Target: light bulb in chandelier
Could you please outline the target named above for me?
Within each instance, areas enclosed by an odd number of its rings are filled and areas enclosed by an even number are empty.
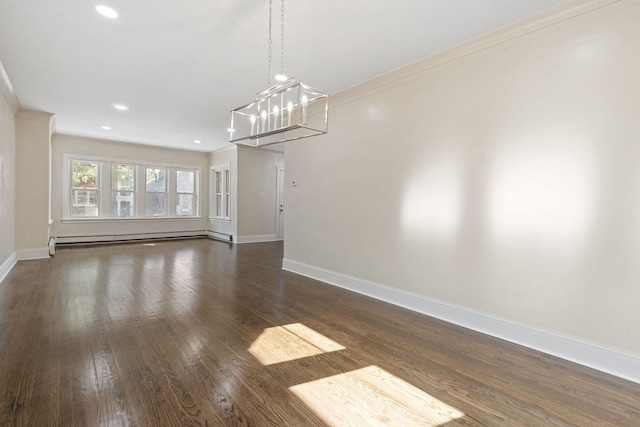
[[[301,99],[301,103],[303,118],[302,123],[305,124],[306,124],[307,120],[307,113],[308,99],[306,95],[303,95]]]
[[[288,101],[287,106],[287,115],[288,117],[287,124],[288,122],[287,126],[291,126],[291,122],[293,109],[293,105],[292,101]]]
[[[287,80],[289,78],[286,75],[282,74],[278,74],[274,76],[275,80],[279,82],[283,82]]]
[[[274,125],[274,129],[275,129],[281,126],[280,125],[278,121],[279,114],[279,110],[278,106],[274,106],[273,109]]]
[[[250,134],[253,135],[256,133],[255,130],[256,118],[255,114],[253,114],[250,116],[250,120],[251,128]]]

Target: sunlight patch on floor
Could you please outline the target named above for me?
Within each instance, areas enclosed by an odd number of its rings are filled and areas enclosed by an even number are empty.
[[[335,351],[344,350],[345,348],[323,335],[304,325],[299,323],[269,328],[265,329],[249,348],[249,352],[255,357],[264,365],[270,365],[322,354]]]
[[[377,426],[397,425],[402,426],[438,426],[462,417],[465,414],[444,403],[412,385],[376,366],[364,368],[290,387],[291,391],[301,399],[330,426],[358,425]]]

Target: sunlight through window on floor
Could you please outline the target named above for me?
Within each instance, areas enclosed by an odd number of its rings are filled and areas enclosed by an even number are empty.
[[[377,426],[382,425],[439,426],[464,416],[462,412],[444,403],[412,385],[376,366],[364,368],[290,387],[291,391],[301,399],[330,426],[357,425]]]
[[[346,349],[345,348],[321,334],[306,326],[299,323],[269,328],[265,329],[249,348],[249,352],[255,357],[264,365],[270,365]]]

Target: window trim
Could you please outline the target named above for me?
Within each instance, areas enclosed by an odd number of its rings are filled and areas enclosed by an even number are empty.
[[[232,214],[231,209],[232,186],[231,177],[230,163],[223,164],[215,165],[210,167],[209,206],[209,219],[219,221],[230,222]],[[221,182],[221,210],[222,214],[221,216],[217,215],[217,201],[218,189],[216,185],[216,173],[220,172]]]
[[[89,160],[85,160],[71,159],[68,165],[69,169],[68,172],[69,184],[66,188],[66,194],[69,199],[67,207],[69,211],[69,217],[71,218],[90,219],[99,217],[102,210],[101,200],[102,194],[102,185],[101,167],[100,162]],[[88,199],[88,192],[95,192],[97,195],[95,208],[96,208],[98,215],[92,216],[74,216],[73,213],[72,203],[74,198],[74,191],[85,191]],[[74,168],[73,165],[75,163],[95,164],[96,168],[95,181],[97,186],[91,187],[77,187],[73,186],[74,180],[72,177]],[[94,206],[92,205],[84,205],[87,206]]]
[[[170,221],[201,220],[200,191],[201,187],[200,182],[202,178],[202,167],[195,165],[143,162],[129,159],[104,157],[67,153],[63,153],[62,180],[62,214],[61,223],[121,222],[158,221]],[[99,217],[75,217],[71,215],[71,165],[73,161],[98,163],[99,187]],[[135,216],[125,217],[112,216],[111,207],[111,164],[123,164],[135,166],[135,191],[137,198],[135,205]],[[167,169],[166,187],[167,201],[167,215],[154,217],[145,216],[146,200],[146,167]],[[195,172],[195,197],[194,215],[176,215],[175,209],[171,209],[177,199],[176,187],[173,183],[177,170]],[[145,195],[142,200],[141,195]]]
[[[110,184],[109,190],[111,193],[109,202],[110,214],[110,218],[135,218],[137,213],[138,205],[140,201],[139,198],[138,185],[137,166],[133,164],[128,163],[114,162],[110,162],[109,164]],[[121,190],[123,189],[114,190],[113,166],[125,166],[134,168],[133,181],[133,188],[130,190]],[[123,192],[128,192],[132,193],[133,215],[127,216],[113,215],[113,199],[114,193],[120,193]]]
[[[175,201],[176,211],[175,215],[178,217],[191,217],[194,215],[181,215],[177,213],[180,195],[192,195],[194,204],[193,209],[195,213],[199,205],[199,194],[198,179],[199,175],[197,170],[193,168],[176,168],[175,184]],[[194,179],[193,192],[189,192],[179,191],[178,188],[179,183],[178,180],[178,172],[192,172],[194,175]]]
[[[144,202],[145,204],[143,216],[147,218],[170,217],[169,210],[169,195],[171,188],[171,169],[167,167],[151,166],[145,166],[143,174],[144,178]],[[150,194],[157,195],[164,195],[164,199],[163,208],[164,214],[160,215],[150,215],[147,210],[147,207],[149,202],[148,198]],[[161,171],[164,173],[164,178],[163,191],[159,191],[149,190],[148,173],[149,169],[156,169],[156,174]]]

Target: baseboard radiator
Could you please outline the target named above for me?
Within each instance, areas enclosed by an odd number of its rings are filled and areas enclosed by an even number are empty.
[[[116,235],[102,235],[80,236],[60,236],[51,238],[49,247],[51,253],[51,244],[53,239],[53,250],[55,254],[55,246],[91,245],[130,242],[139,241],[137,242],[158,240],[181,239],[188,238],[207,237],[206,230],[196,230],[194,231],[169,232],[139,233]]]
[[[213,239],[231,243],[233,242],[233,235],[228,234],[215,231],[211,230],[207,230],[207,236]]]
[[[49,240],[49,251],[50,255],[54,255],[56,246],[93,245],[132,242],[194,238],[201,238],[208,237],[217,240],[230,243],[233,242],[233,236],[228,234],[216,232],[211,230],[197,230],[193,231],[166,232],[144,233],[139,233],[116,235],[67,236],[60,236],[56,237],[52,236]]]
[[[57,240],[56,237],[52,236],[50,236],[48,244],[49,256],[53,256],[55,255],[56,241]]]

